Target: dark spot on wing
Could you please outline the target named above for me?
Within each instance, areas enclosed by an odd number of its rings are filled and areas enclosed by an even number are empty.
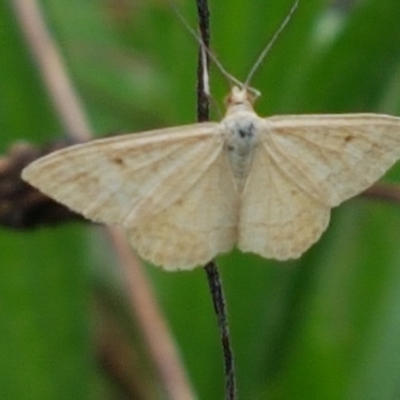
[[[354,139],[354,136],[350,134],[348,135],[344,138],[344,140],[347,144],[348,143]]]
[[[122,166],[124,166],[124,164],[125,164],[123,159],[120,157],[115,157],[111,159],[111,163],[112,162],[115,164]]]

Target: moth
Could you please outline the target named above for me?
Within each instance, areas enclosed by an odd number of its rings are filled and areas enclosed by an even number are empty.
[[[207,122],[97,140],[73,146],[57,151],[35,161],[22,171],[22,178],[54,199],[94,221],[122,226],[126,231],[129,241],[141,257],[168,270],[190,269],[208,262],[219,254],[228,252],[237,245],[241,251],[257,253],[263,257],[284,260],[298,257],[317,241],[328,226],[331,208],[360,193],[381,177],[400,157],[400,117],[376,114],[291,115],[263,118],[254,113],[252,97],[247,89],[234,86],[228,98],[226,116],[219,122]]]
[[[97,140],[63,149],[36,160],[23,170],[22,178],[42,192],[91,220],[123,227],[131,244],[141,257],[168,270],[187,270],[205,264],[221,253],[230,252],[236,245],[242,252],[252,252],[266,258],[285,260],[299,257],[318,240],[328,225],[332,208],[363,191],[380,178],[400,157],[400,117],[379,114],[291,115],[264,118],[257,115],[253,109],[254,97],[248,86],[250,78],[293,12],[294,7],[273,39],[263,52],[244,83],[233,86],[228,97],[226,116],[219,122],[207,122]]]

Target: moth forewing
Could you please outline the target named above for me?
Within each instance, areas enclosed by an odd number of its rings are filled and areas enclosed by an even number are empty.
[[[271,135],[264,142],[274,160],[279,164],[281,169],[300,187],[317,200],[332,207],[336,206],[345,200],[358,194],[367,188],[382,176],[400,157],[400,118],[386,115],[374,114],[339,114],[335,115],[308,115],[273,117],[267,118],[270,128]]]
[[[201,168],[202,160],[206,163],[211,151],[217,147],[218,139],[214,134],[216,123],[204,123],[152,131],[141,134],[131,134],[93,141],[73,146],[50,154],[34,162],[23,170],[22,177],[28,182],[61,203],[93,220],[110,224],[123,224],[126,217],[133,212],[135,206],[149,199],[155,208],[165,207],[180,196],[186,185],[191,185],[191,178],[183,179],[176,185],[168,198],[154,198],[153,192],[162,192],[164,186],[170,187],[169,181],[174,180],[176,175],[182,174],[182,170],[189,162],[193,168],[193,157],[200,164],[195,169],[193,178],[202,173]]]

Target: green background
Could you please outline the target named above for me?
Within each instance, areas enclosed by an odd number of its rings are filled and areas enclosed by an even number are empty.
[[[356,197],[333,211],[331,225],[320,241],[298,261],[279,263],[236,251],[218,259],[226,292],[234,351],[236,355],[238,388],[240,399],[344,399],[400,399],[400,209],[397,205]],[[140,370],[133,376],[145,399],[165,398],[161,391],[145,389],[158,386],[149,360],[140,360],[145,353],[137,324],[129,316],[118,266],[107,253],[106,245],[96,229],[76,224],[27,232],[0,229],[0,398],[9,400],[98,399],[126,398],[118,384],[96,363],[96,340],[107,318],[114,318],[127,333]],[[97,135],[176,125],[195,121],[197,46],[168,5],[160,1],[97,0],[42,0],[42,7]],[[382,112],[400,115],[400,2],[396,0],[359,1],[350,9],[331,8],[328,0],[305,0],[251,83],[264,94],[257,104],[259,115],[326,112]],[[180,350],[188,374],[200,399],[223,399],[222,354],[204,271],[171,274],[149,266],[145,267]],[[0,150],[4,153],[15,140],[26,139],[39,144],[63,136],[61,126],[13,14],[10,1],[0,1]],[[288,11],[293,0],[211,1],[212,48],[227,69],[241,80]],[[216,71],[212,76],[212,90],[223,111],[222,100],[229,88]],[[178,2],[178,6],[193,27],[196,23],[195,1]],[[393,182],[400,181],[400,166],[394,167],[385,179]]]

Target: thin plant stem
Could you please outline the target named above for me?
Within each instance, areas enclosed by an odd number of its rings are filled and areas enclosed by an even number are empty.
[[[225,298],[222,287],[222,282],[216,265],[214,261],[211,261],[205,266],[214,308],[217,318],[218,326],[221,336],[221,341],[224,359],[225,391],[225,400],[237,400],[236,382],[233,351],[230,342],[230,338],[228,321]]]
[[[222,282],[215,261],[211,261],[205,267],[206,272],[211,295],[221,337],[221,341],[223,353],[225,380],[225,396],[226,400],[236,400],[236,384],[234,364],[234,357],[230,342],[228,319],[226,307],[226,303],[222,286]],[[198,63],[197,103],[198,121],[207,121],[209,118],[209,73],[208,69],[210,52],[205,50],[209,48],[210,40],[209,17],[210,13],[208,7],[207,0],[196,0],[199,21],[199,25],[201,40]]]

